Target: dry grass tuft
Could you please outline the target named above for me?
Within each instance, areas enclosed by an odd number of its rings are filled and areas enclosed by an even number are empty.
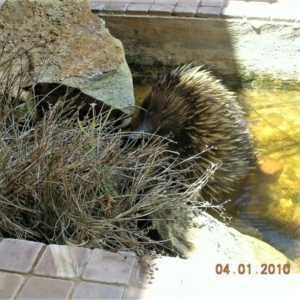
[[[33,126],[32,119],[33,111],[26,112],[25,105],[22,101],[22,86],[28,77],[27,71],[11,72],[16,60],[12,58],[10,61],[1,64],[0,93],[0,205],[0,236],[25,239],[49,243],[64,244],[91,247],[98,247],[109,250],[125,250],[143,254],[158,247],[160,243],[149,238],[148,233],[151,228],[149,224],[141,228],[142,221],[151,218],[151,214],[158,210],[177,208],[188,203],[195,203],[195,191],[205,184],[210,174],[206,174],[196,186],[190,185],[184,180],[187,169],[179,170],[177,164],[181,163],[174,153],[167,151],[167,139],[154,137],[137,148],[126,146],[122,148],[122,132],[114,127],[114,122],[107,119],[108,114],[102,114],[79,121],[79,108],[72,109],[72,104],[65,101],[65,94],[44,115],[41,121]],[[66,111],[74,111],[66,116]]]

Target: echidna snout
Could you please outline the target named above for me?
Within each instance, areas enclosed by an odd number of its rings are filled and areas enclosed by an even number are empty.
[[[152,126],[147,122],[144,121],[137,129],[128,136],[129,140],[132,140],[137,138],[140,134],[145,133],[154,133],[154,126]]]
[[[163,114],[160,112],[156,112],[157,107],[155,107],[155,103],[153,100],[154,108],[150,107],[151,103],[152,103],[151,98],[151,94],[145,98],[145,99],[139,113],[139,122],[137,122],[138,127],[129,135],[129,139],[134,139],[138,137],[141,133],[149,133],[153,134],[156,133],[161,135],[165,135],[161,132],[157,133],[157,130],[161,128],[162,122],[161,122],[160,118]],[[163,126],[162,129],[166,129],[167,126]]]

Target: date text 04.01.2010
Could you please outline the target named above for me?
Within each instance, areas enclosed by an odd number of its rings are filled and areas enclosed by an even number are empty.
[[[282,264],[284,265],[278,264],[277,265],[271,264],[261,264],[261,266],[260,270],[257,270],[253,271],[250,264],[244,265],[246,264],[240,264],[235,268],[231,269],[229,265],[230,264],[221,265],[223,264],[216,264],[216,274],[220,275],[223,274],[237,274],[241,275],[248,274],[248,275],[252,274],[269,275],[278,274],[282,274],[286,275],[290,273],[290,264]]]

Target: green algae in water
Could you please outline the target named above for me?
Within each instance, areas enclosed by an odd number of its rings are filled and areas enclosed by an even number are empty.
[[[269,157],[280,163],[284,167],[279,177],[272,181],[272,178],[265,177],[261,178],[257,177],[256,185],[252,192],[252,196],[248,203],[244,206],[245,210],[241,212],[239,216],[258,229],[263,233],[263,239],[293,259],[300,256],[300,203],[299,203],[300,185],[300,91],[269,90],[269,91],[249,90],[242,93],[242,99],[248,108],[248,117],[253,137],[254,143],[258,153]]]
[[[267,242],[292,259],[300,256],[300,91],[270,90],[253,90],[245,90],[237,95],[246,113],[245,118],[249,121],[249,125],[253,134],[253,141],[258,153],[269,157],[282,164],[283,170],[278,178],[267,177],[255,172],[245,184],[243,195],[234,201],[237,218],[234,218],[233,227],[243,232],[257,237]],[[140,106],[145,98],[151,90],[151,83],[135,85],[135,93],[136,105]]]
[[[256,148],[260,154],[266,155],[280,162],[283,166],[283,171],[275,185],[279,187],[280,199],[287,199],[292,201],[293,205],[300,205],[294,196],[300,193],[300,102],[300,92],[286,91],[270,91],[266,92],[251,90],[244,92],[243,99],[249,108],[249,114],[250,126],[253,133],[253,138]]]

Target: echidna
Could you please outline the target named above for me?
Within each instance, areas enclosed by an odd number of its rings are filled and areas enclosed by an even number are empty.
[[[187,158],[201,153],[207,146],[212,148],[204,153],[196,160],[190,173],[190,177],[195,179],[203,175],[210,163],[221,164],[207,184],[202,188],[199,200],[204,200],[217,202],[225,200],[223,196],[228,196],[234,190],[236,185],[248,172],[255,156],[250,132],[234,93],[228,90],[209,72],[201,69],[201,67],[189,64],[177,68],[167,75],[159,76],[153,85],[151,93],[146,97],[142,106],[146,110],[141,110],[138,118],[142,119],[142,124],[137,128],[133,128],[136,133],[131,133],[130,138],[134,139],[139,132],[155,133],[162,136],[169,135],[174,142],[169,144],[170,150],[179,152],[181,158]]]

